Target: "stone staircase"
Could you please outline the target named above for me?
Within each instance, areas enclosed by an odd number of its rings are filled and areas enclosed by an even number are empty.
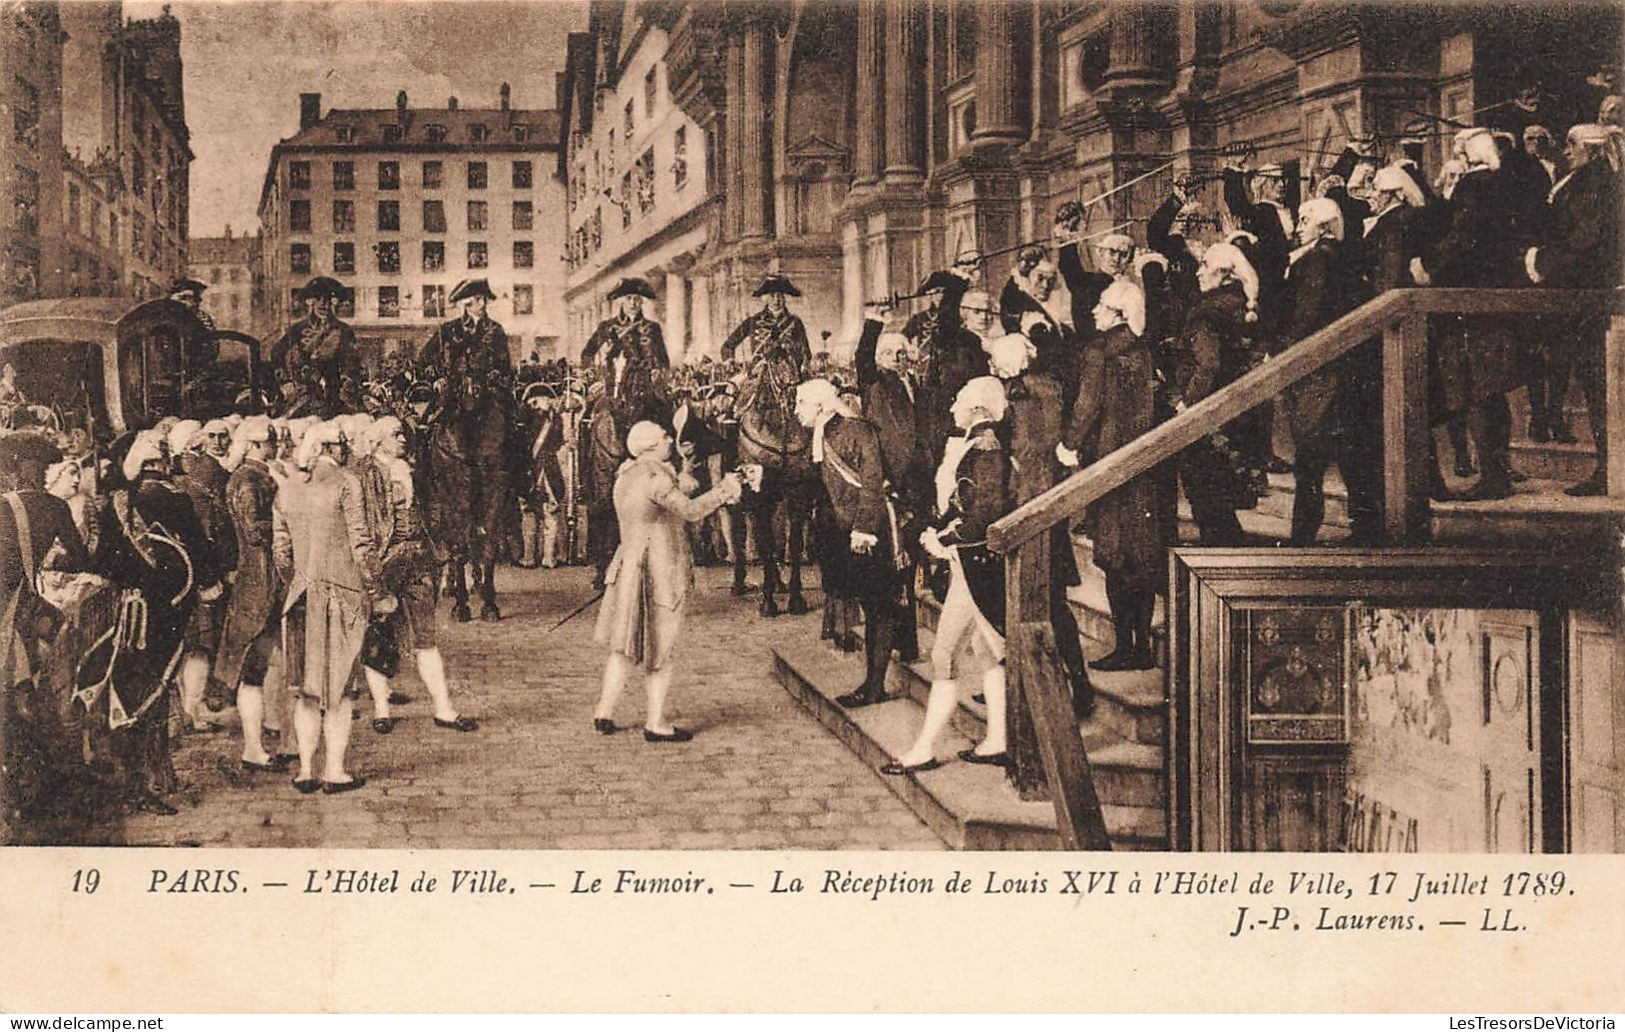
[[[1122,850],[1168,849],[1167,699],[1166,688],[1167,636],[1164,603],[1159,599],[1152,626],[1157,669],[1133,672],[1090,672],[1097,694],[1096,710],[1080,727],[1113,847]],[[946,762],[938,770],[883,779],[950,847],[970,850],[1059,848],[1051,803],[1021,801],[1000,769],[958,762],[954,754],[982,738],[986,709],[974,701],[986,662],[967,652],[960,657],[960,703],[938,757]],[[1583,412],[1571,413],[1571,425],[1583,444],[1539,444],[1528,439],[1522,392],[1514,397],[1513,467],[1528,477],[1508,500],[1482,503],[1436,502],[1433,508],[1434,539],[1447,543],[1552,541],[1555,532],[1594,533],[1596,515],[1609,511],[1606,499],[1569,499],[1561,489],[1588,476],[1595,461]],[[888,686],[894,700],[853,711],[843,709],[833,699],[857,686],[863,675],[861,658],[840,653],[819,642],[799,643],[776,653],[776,673],[788,692],[875,769],[906,751],[921,724],[931,676],[929,655],[938,612],[933,599],[920,602],[920,661],[891,664]],[[1083,582],[1068,592],[1088,659],[1108,652],[1114,641],[1102,573],[1091,563],[1092,544],[1080,534],[1074,538]],[[1258,546],[1280,544],[1289,536],[1294,493],[1292,476],[1271,475],[1270,490],[1253,509],[1238,513],[1244,531]],[[1327,476],[1325,521],[1319,540],[1334,545],[1349,535],[1346,490],[1335,467]],[[1448,485],[1458,490],[1474,482],[1451,475],[1449,443],[1441,430],[1438,438]],[[1180,500],[1180,543],[1195,544],[1197,535],[1186,501]]]

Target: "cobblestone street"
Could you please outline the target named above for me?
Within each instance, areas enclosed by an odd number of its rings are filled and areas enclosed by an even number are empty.
[[[346,796],[299,795],[284,775],[238,773],[239,744],[234,725],[215,735],[186,735],[177,748],[176,764],[186,788],[176,799],[180,816],[129,816],[119,827],[32,829],[30,840],[55,843],[256,847],[690,849],[777,848],[941,849],[943,844],[855,757],[792,700],[771,676],[770,646],[793,636],[817,637],[819,616],[758,619],[753,598],[733,598],[724,569],[700,569],[670,708],[676,723],[697,733],[692,743],[659,746],[642,740],[643,685],[635,676],[620,704],[616,722],[630,728],[607,738],[589,727],[604,657],[591,638],[596,606],[550,634],[548,629],[589,595],[590,570],[527,571],[505,568],[497,572],[505,618],[499,623],[448,624],[441,606],[442,642],[459,709],[482,721],[478,733],[461,734],[433,727],[427,694],[406,659],[397,685],[413,697],[392,735],[379,736],[370,728],[371,702],[359,702],[349,766],[370,781]]]

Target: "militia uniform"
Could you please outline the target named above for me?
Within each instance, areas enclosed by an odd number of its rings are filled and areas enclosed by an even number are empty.
[[[285,398],[288,415],[315,415],[321,418],[330,418],[344,411],[361,411],[363,407],[358,393],[362,377],[353,328],[338,319],[330,309],[321,313],[313,308],[305,319],[289,327],[271,349],[270,364],[293,389],[293,397]],[[316,277],[300,289],[299,301],[324,300],[333,305],[345,294],[343,286],[329,277]]]
[[[803,321],[781,305],[776,312],[769,306],[744,319],[722,344],[721,357],[724,362],[732,361],[741,344],[749,347],[744,360],[771,375],[780,387],[802,382],[811,359],[811,351]],[[802,296],[800,291],[784,276],[770,276],[753,292],[754,297],[767,298],[776,294],[782,298]]]

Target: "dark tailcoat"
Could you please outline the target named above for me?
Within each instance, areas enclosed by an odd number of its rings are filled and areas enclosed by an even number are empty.
[[[922,452],[919,428],[920,391],[911,376],[877,366],[875,356],[882,323],[866,319],[855,354],[857,381],[862,398],[864,419],[873,424],[878,434],[887,481],[914,509],[923,490],[926,462]]]
[[[317,415],[326,419],[345,411],[360,411],[359,387],[363,378],[353,327],[335,318],[319,321],[307,318],[289,327],[272,347],[269,366],[280,371],[288,383],[298,385],[298,396],[290,415]]]
[[[1002,635],[1006,624],[1004,562],[1001,557],[987,550],[986,541],[988,526],[1014,509],[1011,483],[1013,472],[1009,456],[989,423],[968,430],[972,442],[957,465],[955,486],[948,508],[940,513],[934,525],[944,546],[957,547],[969,590],[984,618]]]

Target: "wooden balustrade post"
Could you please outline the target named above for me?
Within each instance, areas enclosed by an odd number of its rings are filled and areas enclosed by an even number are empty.
[[[1009,749],[1013,762],[1010,775],[1019,790],[1034,776],[1031,759],[1035,745],[1042,777],[1057,814],[1057,828],[1063,850],[1111,850],[1090,767],[1071,705],[1069,689],[1060,665],[1049,614],[1049,533],[1035,535],[1006,558],[1007,698],[1009,702]]]
[[[1424,543],[1430,535],[1430,461],[1427,380],[1427,321],[1424,315],[1409,315],[1383,330],[1383,428],[1385,512],[1385,529],[1391,545]]]
[[[1625,498],[1625,434],[1619,431],[1625,423],[1625,370],[1621,367],[1625,359],[1625,317],[1610,314],[1605,341],[1605,387],[1607,459],[1606,475],[1608,497]]]

